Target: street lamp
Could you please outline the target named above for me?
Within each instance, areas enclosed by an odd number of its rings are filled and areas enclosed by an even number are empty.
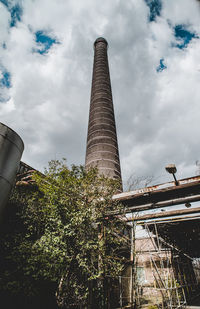
[[[175,164],[168,164],[165,168],[167,172],[173,175],[175,182],[176,186],[180,185],[179,184],[176,178],[175,174],[177,171]]]

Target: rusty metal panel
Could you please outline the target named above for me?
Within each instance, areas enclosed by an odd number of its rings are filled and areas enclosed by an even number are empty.
[[[24,146],[23,142],[19,135],[14,131],[12,129],[1,123],[0,124],[0,216],[6,204],[18,170],[20,162],[21,157],[23,152]]]
[[[118,194],[113,196],[113,199],[118,201],[122,203],[126,208],[126,212],[131,212],[157,208],[161,207],[165,207],[189,202],[200,201],[200,176],[196,176],[188,178],[177,181],[180,184],[176,186],[174,182],[166,183],[159,185],[128,192]]]
[[[170,182],[169,182],[156,185],[138,189],[133,191],[125,192],[114,195],[114,199],[119,199],[121,200],[130,198],[140,194],[150,193],[156,191],[171,188],[176,186],[174,181]],[[178,180],[179,186],[188,184],[193,184],[197,182],[200,182],[200,176],[196,176],[188,178]]]

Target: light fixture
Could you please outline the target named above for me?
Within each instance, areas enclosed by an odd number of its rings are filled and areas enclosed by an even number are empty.
[[[191,207],[191,203],[187,202],[186,201],[185,205],[188,209],[189,208]]]
[[[175,164],[168,164],[165,168],[167,172],[173,175],[175,182],[176,186],[180,185],[179,184],[176,178],[175,174],[177,171]]]

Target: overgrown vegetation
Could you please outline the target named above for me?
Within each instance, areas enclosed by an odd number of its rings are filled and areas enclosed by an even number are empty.
[[[122,207],[112,200],[112,195],[118,190],[119,182],[102,177],[98,177],[96,169],[86,172],[83,167],[72,166],[70,170],[64,161],[51,161],[45,175],[37,174],[33,175],[36,187],[17,186],[13,192],[5,219],[1,227],[1,252],[2,270],[0,284],[1,295],[12,297],[14,296],[30,300],[36,298],[40,299],[49,297],[56,300],[58,307],[63,308],[103,308],[105,304],[105,286],[107,277],[116,278],[122,270],[125,260],[119,249],[125,241],[122,235],[124,224],[119,218],[106,216],[107,211]],[[95,305],[93,300],[95,294]]]

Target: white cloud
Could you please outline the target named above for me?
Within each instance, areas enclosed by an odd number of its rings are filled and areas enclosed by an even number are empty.
[[[4,5],[0,2],[0,45],[2,45],[7,39],[9,30],[10,18],[10,14]]]
[[[163,0],[163,7],[162,16],[166,19],[170,20],[171,21],[173,25],[180,24],[192,25],[190,26],[194,29],[196,28],[198,32],[200,28],[199,22],[199,18],[200,4],[197,0],[175,0],[177,1],[169,0]]]

